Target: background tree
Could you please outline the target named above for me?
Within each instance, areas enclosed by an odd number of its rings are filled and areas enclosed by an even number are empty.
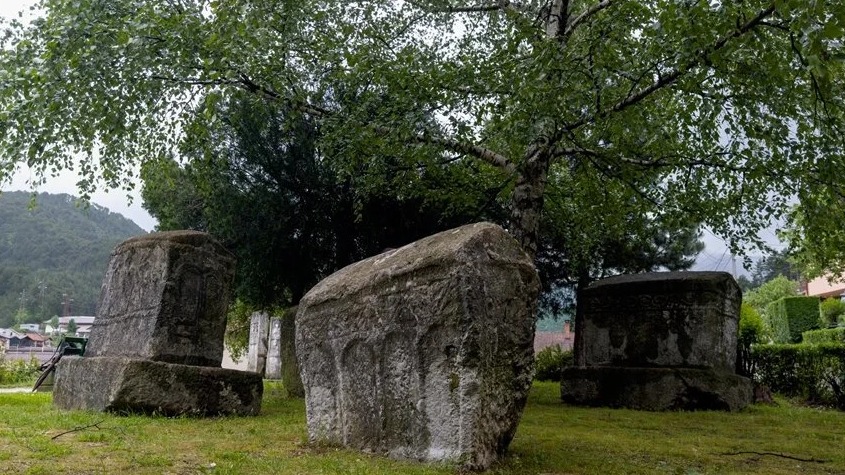
[[[820,303],[821,323],[821,328],[830,327],[836,327],[844,314],[845,316],[845,303],[838,298],[827,298]]]
[[[649,208],[657,222],[703,223],[730,240],[735,251],[741,242],[758,243],[757,231],[785,213],[794,197],[845,197],[836,173],[843,168],[843,28],[845,3],[796,0],[729,2],[594,0],[469,3],[440,0],[347,2],[313,1],[152,2],[84,0],[76,2],[42,0],[45,17],[28,27],[13,25],[0,58],[4,87],[0,89],[0,148],[4,156],[26,161],[43,175],[82,154],[83,187],[132,185],[132,165],[171,154],[184,137],[214,128],[216,103],[240,90],[303,112],[320,126],[322,147],[333,150],[364,150],[414,163],[440,159],[431,149],[477,163],[505,182],[509,230],[530,254],[536,255],[548,181],[563,176],[576,188],[597,186],[598,177],[630,187],[632,200],[622,201],[629,217]],[[839,255],[845,247],[845,234],[823,235],[808,227],[807,240]],[[845,200],[827,200],[828,213],[842,212]],[[591,202],[573,202],[573,206],[592,216]],[[8,174],[15,162],[0,162],[0,173]],[[439,117],[435,128],[428,118]]]
[[[68,321],[66,333],[70,335],[76,335],[76,333],[78,329],[75,319],[72,318]]]
[[[796,265],[792,263],[787,248],[779,251],[775,250],[757,261],[751,274],[752,278],[751,282],[753,287],[758,287],[772,280],[781,275],[792,281],[799,281],[803,278],[801,272]]]
[[[799,282],[792,281],[781,275],[780,275],[755,289],[746,293],[743,297],[743,302],[748,304],[761,315],[765,316],[765,310],[768,304],[785,297],[799,296]]]
[[[197,229],[211,232],[238,256],[237,294],[245,303],[260,308],[295,305],[303,294],[323,277],[347,264],[448,228],[486,218],[494,219],[489,210],[495,211],[497,189],[492,189],[477,174],[471,175],[462,165],[445,163],[437,167],[410,167],[388,156],[361,162],[353,174],[338,171],[316,147],[318,133],[314,124],[298,112],[244,95],[218,103],[216,111],[223,119],[219,126],[193,138],[182,149],[187,162],[184,167],[169,159],[161,163],[150,162],[142,171],[144,207],[159,219],[159,229]]]

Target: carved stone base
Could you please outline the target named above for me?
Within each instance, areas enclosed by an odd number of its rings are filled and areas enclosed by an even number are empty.
[[[710,369],[670,368],[604,367],[571,367],[564,370],[561,385],[561,397],[564,402],[579,405],[629,408],[653,411],[676,410],[716,410],[737,411],[753,401],[753,385],[750,379],[730,373]]]
[[[262,378],[258,374],[215,367],[192,366],[118,357],[64,357],[58,365],[53,400],[55,405],[63,409],[70,409],[133,413],[172,415],[257,415],[260,409],[263,392]]]

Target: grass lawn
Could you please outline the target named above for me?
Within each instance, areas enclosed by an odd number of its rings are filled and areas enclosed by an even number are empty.
[[[285,398],[283,388],[268,384],[260,417],[200,419],[132,416],[124,417],[97,413],[60,411],[52,407],[49,394],[0,394],[0,473],[56,474],[115,473],[131,474],[192,473],[226,474],[291,473],[396,474],[455,474],[455,467],[400,462],[334,448],[307,446],[303,401]],[[489,472],[496,474],[683,474],[728,473],[791,474],[798,473],[845,474],[845,412],[791,406],[785,403],[778,407],[755,406],[738,413],[703,412],[681,413],[653,413],[622,410],[579,408],[563,405],[559,400],[557,383],[536,383],[509,455]]]

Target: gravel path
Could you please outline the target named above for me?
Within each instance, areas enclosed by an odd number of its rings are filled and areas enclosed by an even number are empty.
[[[5,393],[24,393],[31,392],[33,388],[29,387],[19,387],[15,388],[0,388],[0,394]]]

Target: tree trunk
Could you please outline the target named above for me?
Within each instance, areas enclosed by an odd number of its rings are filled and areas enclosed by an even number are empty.
[[[532,259],[536,258],[538,247],[539,226],[544,202],[544,196],[549,164],[549,159],[545,157],[536,157],[526,161],[519,169],[514,190],[511,197],[509,231],[517,240]]]

